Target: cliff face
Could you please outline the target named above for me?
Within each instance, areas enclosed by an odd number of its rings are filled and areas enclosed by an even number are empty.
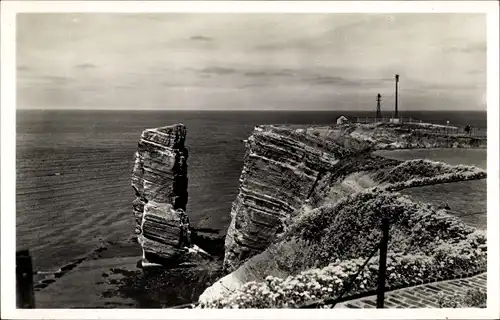
[[[372,155],[371,151],[381,149],[456,147],[484,147],[487,139],[434,134],[419,128],[404,128],[396,126],[376,125],[350,125],[333,128],[322,127],[305,129],[293,129],[289,127],[258,126],[246,142],[246,153],[243,170],[240,179],[240,191],[232,206],[231,215],[232,219],[226,238],[224,268],[229,271],[235,270],[244,261],[267,248],[271,241],[287,227],[287,223],[302,206],[316,207],[323,203],[380,183],[375,181],[369,175],[363,174],[357,178],[358,172],[372,172],[394,168],[402,162]],[[479,178],[473,175],[469,177],[451,177],[453,181]],[[333,185],[341,187],[337,196],[332,190]],[[441,183],[430,179],[428,183]]]
[[[187,188],[187,164],[188,152],[184,145],[186,136],[186,127],[181,124],[153,129],[148,129],[144,131],[138,144],[138,150],[135,155],[135,162],[132,177],[132,186],[135,191],[136,198],[133,203],[133,210],[136,221],[136,227],[135,232],[143,249],[143,258],[147,261],[154,261],[160,259],[172,260],[181,256],[185,252],[183,248],[189,228],[189,222],[185,211],[188,197]]]
[[[226,238],[224,267],[228,270],[234,270],[246,259],[264,250],[272,240],[275,235],[283,231],[283,225],[305,201],[311,194],[320,176],[338,163],[340,159],[347,157],[353,153],[329,140],[307,134],[301,129],[293,130],[270,126],[255,127],[254,132],[246,142],[246,152],[243,170],[240,179],[240,191],[232,207],[231,213],[232,219]]]

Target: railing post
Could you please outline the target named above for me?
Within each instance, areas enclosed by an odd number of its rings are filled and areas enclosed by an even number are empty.
[[[17,308],[35,308],[35,303],[33,285],[33,277],[32,260],[28,250],[24,250],[16,252],[16,291]]]
[[[380,248],[379,271],[378,279],[377,300],[377,308],[384,308],[384,296],[385,292],[386,272],[387,249],[388,245],[389,237],[389,222],[387,218],[382,218],[382,238]]]

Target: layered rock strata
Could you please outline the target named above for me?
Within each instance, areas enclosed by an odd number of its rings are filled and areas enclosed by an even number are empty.
[[[240,191],[232,206],[231,214],[232,220],[226,237],[224,266],[226,270],[233,270],[248,258],[263,251],[269,245],[273,238],[283,230],[284,224],[312,193],[317,182],[323,173],[330,170],[343,158],[350,156],[351,152],[330,140],[307,134],[305,130],[300,129],[294,130],[271,126],[260,126],[255,128],[253,133],[246,142],[246,153],[244,161],[244,166],[240,179]]]
[[[135,232],[143,249],[143,257],[146,262],[150,261],[165,260],[171,261],[176,260],[184,255],[189,238],[189,220],[185,212],[188,198],[187,185],[188,187],[187,168],[188,149],[185,147],[186,127],[180,123],[176,125],[144,130],[142,134],[135,157],[135,162],[132,177],[132,186],[135,191],[136,198],[133,203],[133,212],[136,219],[136,227]]]
[[[338,127],[320,127],[301,129],[289,127],[258,126],[246,142],[246,152],[243,171],[240,178],[240,191],[231,210],[232,219],[226,239],[224,264],[227,271],[233,271],[208,288],[200,298],[201,302],[210,300],[227,292],[237,291],[243,283],[254,280],[261,281],[270,273],[262,274],[263,270],[270,270],[263,261],[273,265],[275,252],[268,251],[269,244],[281,241],[281,229],[289,228],[290,217],[298,217],[319,207],[333,204],[345,197],[370,188],[378,188],[389,191],[400,190],[417,186],[459,181],[482,179],[486,178],[486,171],[466,166],[452,166],[437,162],[424,160],[403,161],[390,159],[374,155],[372,151],[383,149],[454,147],[462,148],[481,147],[486,145],[486,138],[443,136],[414,131],[408,133],[398,131],[398,127],[374,126],[350,124]]]

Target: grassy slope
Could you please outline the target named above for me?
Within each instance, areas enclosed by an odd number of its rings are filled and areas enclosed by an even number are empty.
[[[321,198],[326,195],[318,208],[314,209],[305,205],[287,229],[286,234],[273,244],[264,252],[250,259],[239,269],[222,280],[223,284],[230,285],[234,290],[250,280],[263,281],[266,276],[271,275],[283,278],[300,273],[310,268],[325,267],[332,263],[366,256],[380,239],[379,225],[381,216],[389,216],[392,222],[390,251],[400,255],[415,254],[431,257],[436,253],[432,250],[461,240],[465,241],[470,234],[484,242],[484,234],[464,224],[458,219],[425,205],[414,203],[408,198],[387,190],[398,190],[414,186],[441,183],[451,180],[482,179],[487,175],[484,171],[474,167],[462,166],[452,166],[433,161],[420,160],[404,162],[396,166],[378,166],[378,170],[351,173],[352,170],[339,170],[333,175],[324,179],[324,186],[317,191]],[[206,292],[202,300],[209,300],[211,296],[217,296],[217,291],[228,292],[219,284]],[[332,190],[343,185],[345,189],[332,198]],[[360,191],[374,185],[381,187]],[[470,244],[466,241],[464,245],[470,249]],[[351,181],[345,186],[346,179]],[[364,166],[357,165],[358,170]],[[365,178],[364,184],[359,182]],[[344,245],[351,242],[351,246]]]
[[[252,271],[252,276],[246,280],[257,280],[256,287],[251,284],[242,286],[239,291],[217,299],[207,304],[208,307],[223,307],[234,304],[246,307],[283,307],[290,306],[287,301],[305,302],[305,296],[295,296],[303,290],[309,291],[315,290],[315,297],[333,297],[341,291],[341,283],[346,284],[349,275],[355,272],[380,240],[380,222],[382,217],[387,217],[391,224],[389,251],[389,285],[400,285],[415,279],[423,279],[435,277],[451,277],[462,272],[485,268],[487,255],[478,248],[487,242],[485,232],[467,226],[458,219],[421,204],[414,203],[406,197],[395,193],[373,188],[346,197],[336,204],[326,205],[303,214],[296,220],[283,238],[263,253],[250,259],[244,266]],[[374,288],[377,263],[374,258],[365,272],[350,292],[360,292]],[[277,295],[278,300],[270,303],[260,298],[261,294],[270,291]],[[277,284],[263,280],[269,275],[276,275],[285,281],[276,278]],[[299,286],[310,282],[317,283],[318,288],[306,289]],[[339,283],[332,286],[332,280]]]

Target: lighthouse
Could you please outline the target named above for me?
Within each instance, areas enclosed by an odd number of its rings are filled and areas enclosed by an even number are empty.
[[[381,100],[381,96],[380,94],[381,93],[377,94],[377,98],[376,102],[377,100],[376,116],[376,120],[381,119],[382,119],[381,110],[381,106],[380,104]]]

